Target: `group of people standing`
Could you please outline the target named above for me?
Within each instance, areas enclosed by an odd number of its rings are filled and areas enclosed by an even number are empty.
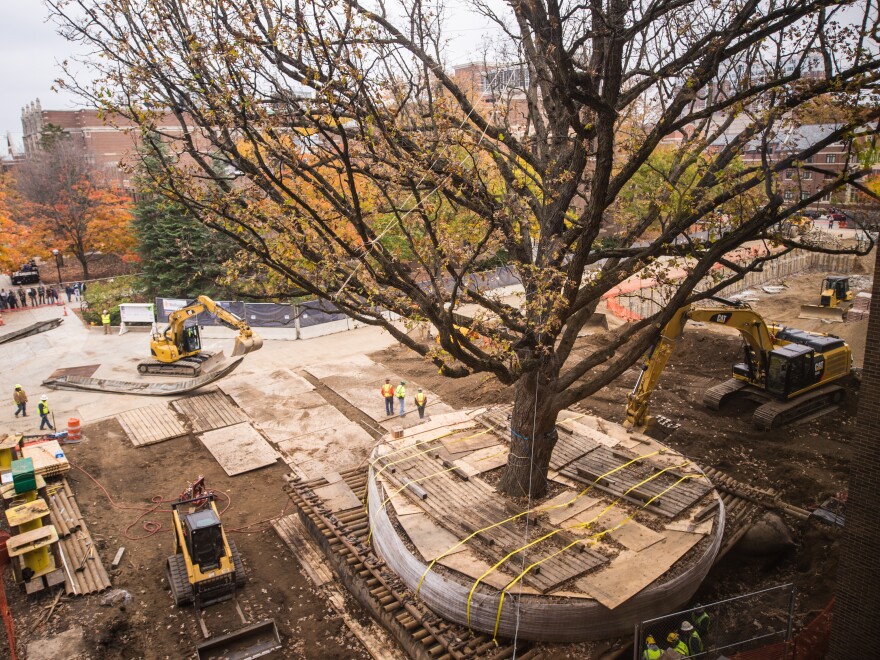
[[[642,660],[680,660],[681,658],[702,656],[705,651],[704,639],[709,635],[711,620],[703,607],[698,606],[691,614],[690,620],[683,620],[677,630],[670,631],[665,639],[668,645],[665,651],[661,649],[652,635],[648,635],[645,639],[645,648],[642,654]]]
[[[15,418],[19,417],[20,413],[23,417],[27,417],[27,406],[28,398],[26,393],[20,384],[16,384],[14,389],[13,396],[13,400],[16,405]],[[47,395],[42,395],[37,406],[38,413],[41,419],[40,430],[44,430],[47,426],[49,430],[54,430],[54,426],[49,419],[50,412]]]
[[[8,290],[0,289],[0,310],[23,308],[49,304],[57,304],[59,299],[59,294],[57,290],[54,286],[47,286],[41,285],[37,287],[32,287],[12,289]]]
[[[385,383],[380,389],[381,394],[385,402],[385,409],[386,415],[391,416],[395,414],[394,400],[397,399],[399,403],[399,417],[405,417],[406,381],[402,380],[396,388],[391,384],[390,379],[386,379]],[[414,402],[418,411],[420,418],[424,418],[424,413],[427,402],[427,398],[422,388],[418,388],[417,392],[414,397]]]

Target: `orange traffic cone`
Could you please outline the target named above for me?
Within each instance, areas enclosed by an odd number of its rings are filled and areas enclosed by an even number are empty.
[[[65,317],[68,316],[66,305],[64,305],[63,310],[64,310],[64,314],[63,314]]]

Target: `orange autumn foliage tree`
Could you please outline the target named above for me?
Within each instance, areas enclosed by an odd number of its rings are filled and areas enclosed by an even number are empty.
[[[34,256],[29,228],[15,221],[16,198],[9,174],[2,174],[0,178],[0,269],[9,270],[16,270],[29,258]]]
[[[124,256],[133,250],[135,240],[131,231],[130,199],[106,186],[91,166],[88,155],[83,148],[67,139],[61,138],[44,144],[44,149],[20,166],[16,177],[18,190],[22,199],[21,210],[32,233],[34,243],[42,248],[42,252],[50,253],[54,248],[73,255],[81,265],[84,279],[89,279],[89,259],[112,253]]]

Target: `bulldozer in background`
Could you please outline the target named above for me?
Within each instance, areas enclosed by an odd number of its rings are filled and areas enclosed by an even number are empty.
[[[832,322],[843,322],[845,317],[848,306],[842,304],[852,302],[855,293],[850,289],[849,276],[826,276],[823,280],[820,291],[819,305],[802,305],[799,318],[817,319]]]

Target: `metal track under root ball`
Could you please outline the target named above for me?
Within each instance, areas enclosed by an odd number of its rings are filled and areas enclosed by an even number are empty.
[[[779,427],[838,404],[845,398],[846,393],[843,387],[830,385],[799,396],[795,399],[786,401],[773,400],[758,407],[753,414],[753,421],[756,427],[762,430],[768,430]]]
[[[144,375],[178,375],[192,377],[199,376],[207,363],[212,362],[217,353],[209,352],[202,352],[197,355],[182,359],[172,363],[165,363],[154,360],[145,361],[138,364],[138,372]]]

